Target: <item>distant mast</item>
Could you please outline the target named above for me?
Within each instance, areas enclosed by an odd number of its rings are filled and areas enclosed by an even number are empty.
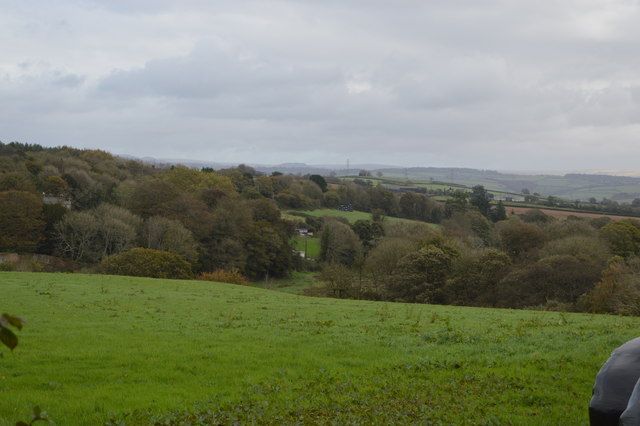
[[[350,168],[349,159],[347,159],[347,171],[346,175],[349,176],[350,172]]]

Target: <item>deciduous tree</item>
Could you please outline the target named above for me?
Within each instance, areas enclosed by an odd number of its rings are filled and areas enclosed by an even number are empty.
[[[105,204],[98,207],[84,212],[70,212],[59,222],[54,226],[58,242],[58,251],[61,255],[69,257],[75,260],[93,262],[100,261],[103,257],[125,251],[135,246],[141,223],[140,218],[122,207]]]
[[[198,257],[197,244],[191,232],[187,229],[178,221],[159,216],[155,216],[146,220],[142,228],[142,240],[146,248],[169,252],[178,254],[188,261],[192,263],[196,262]]]
[[[533,249],[539,248],[544,244],[546,237],[543,231],[535,225],[523,222],[517,219],[511,219],[496,224],[502,248],[510,255],[514,257],[520,256]]]
[[[362,252],[362,247],[358,237],[349,226],[336,220],[330,219],[326,219],[321,234],[320,242],[321,246],[320,257],[322,261],[333,263],[338,263],[349,266],[353,265]]]
[[[21,191],[34,193],[36,192],[36,188],[32,180],[23,174],[15,172],[11,172],[7,173],[0,173],[0,191]]]
[[[364,248],[367,250],[371,249],[376,243],[376,241],[384,235],[384,228],[380,222],[375,222],[361,219],[356,221],[355,223],[351,225],[352,230],[354,231],[360,240]]]
[[[603,271],[601,280],[595,286],[595,287],[581,297],[578,304],[581,311],[597,313],[611,313],[623,315],[640,315],[640,281],[637,268],[632,268],[620,257],[615,257],[610,263],[607,268]]]
[[[398,272],[387,284],[386,289],[391,300],[406,302],[431,303],[444,303],[444,294],[442,290],[448,274],[451,269],[451,263],[458,253],[444,246],[440,247],[435,244],[430,244],[417,251],[409,253],[400,259],[398,263]]]
[[[417,246],[416,242],[406,238],[385,236],[379,242],[368,254],[365,261],[364,268],[366,272],[371,278],[373,286],[381,293],[384,286],[387,282],[391,281],[398,271],[398,265],[401,258],[410,253],[417,250]]]
[[[328,187],[326,180],[320,175],[314,174],[308,178],[319,186],[323,193],[327,193]]]
[[[256,278],[281,277],[288,274],[293,264],[292,249],[288,243],[288,236],[275,226],[264,219],[253,223],[249,234],[245,248],[247,254],[245,270],[247,275]]]
[[[612,222],[600,229],[600,235],[608,244],[612,252],[617,255],[624,257],[640,254],[640,229],[636,225],[637,221],[631,220],[622,220],[618,221]]]
[[[70,258],[77,261],[84,260],[93,259],[95,242],[99,231],[98,226],[94,218],[90,213],[84,212],[72,212],[64,217],[64,219],[58,222],[54,227],[57,240],[57,253],[61,256]]]
[[[121,275],[175,279],[191,279],[193,275],[190,264],[177,254],[150,249],[140,248],[135,248],[129,251],[107,257],[101,263],[101,267],[104,273],[115,275]]]
[[[382,185],[379,184],[374,187],[368,189],[367,192],[369,199],[371,209],[381,209],[388,216],[397,216],[398,212],[397,200],[392,192],[384,188]]]
[[[491,200],[489,196],[489,192],[481,185],[475,185],[472,189],[469,199],[469,203],[476,208],[483,216],[488,217],[489,215],[491,204],[490,205]]]
[[[445,298],[448,303],[454,304],[478,306],[495,306],[497,299],[497,284],[509,271],[512,262],[507,254],[494,248],[489,248],[468,253],[456,259],[453,264],[451,276],[448,280],[444,289]]]
[[[32,193],[21,191],[5,191],[0,193],[0,251],[8,251],[31,252],[35,251],[44,237],[45,222],[43,216],[43,204],[41,200]]]
[[[463,212],[467,210],[468,206],[468,200],[469,196],[466,192],[459,190],[455,190],[452,195],[445,203],[444,217],[448,218],[452,216],[455,212]]]
[[[65,180],[58,176],[48,176],[42,180],[42,189],[45,194],[57,197],[64,196],[68,193],[68,184]]]
[[[494,238],[493,226],[491,222],[478,211],[472,210],[470,211],[454,213],[449,219],[445,219],[442,224],[446,235],[457,238],[464,242],[471,247],[479,248],[492,245]]]

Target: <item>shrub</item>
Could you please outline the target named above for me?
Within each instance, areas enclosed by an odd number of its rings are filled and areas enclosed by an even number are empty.
[[[30,192],[18,191],[8,191],[0,192],[0,235],[0,251],[35,252],[44,238],[45,223],[42,212],[43,208],[42,200]]]
[[[514,257],[522,256],[529,251],[540,247],[544,244],[546,237],[543,231],[535,225],[512,219],[511,220],[500,222],[496,227],[504,250],[510,255]]]
[[[638,274],[638,270],[628,264],[621,257],[614,257],[608,267],[602,274],[602,279],[596,284],[594,288],[582,295],[578,303],[578,308],[582,311],[594,313],[612,313],[622,315],[640,315],[640,280]]]
[[[218,282],[235,284],[246,285],[250,282],[243,276],[239,269],[234,268],[230,270],[219,269],[213,272],[206,272],[202,273],[196,278],[197,280]]]
[[[15,266],[12,262],[4,261],[5,262],[0,262],[0,271],[13,271],[15,270]]]
[[[622,221],[613,222],[601,228],[599,232],[601,237],[608,243],[609,247],[614,254],[623,257],[629,257],[640,254],[640,235],[639,222],[632,220],[620,220]]]
[[[104,259],[101,264],[102,269],[105,274],[136,276],[157,278],[180,279],[191,279],[193,275],[190,264],[176,254],[157,250],[141,248],[135,248],[126,252],[110,256]]]

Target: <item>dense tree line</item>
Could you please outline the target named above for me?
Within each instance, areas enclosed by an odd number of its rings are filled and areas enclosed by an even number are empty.
[[[374,236],[358,230],[367,228],[362,223],[351,225],[350,233],[346,224],[330,220],[325,221],[321,240],[327,293],[332,296],[408,302],[513,308],[549,309],[609,313],[640,314],[640,221],[629,219],[614,221],[605,218],[587,219],[572,217],[566,220],[555,219],[538,210],[496,220],[495,207],[473,202],[473,197],[455,197],[440,230],[421,223],[402,223],[385,221],[375,224],[380,231]]]
[[[118,158],[102,151],[77,149],[65,147],[52,148],[16,143],[0,144],[0,251],[50,254],[72,259],[83,264],[95,265],[110,257],[141,248],[157,251],[172,253],[189,263],[194,272],[237,269],[254,278],[286,275],[297,264],[288,241],[294,230],[293,224],[282,219],[277,202],[280,195],[289,192],[299,198],[303,206],[320,206],[323,192],[319,185],[310,179],[283,175],[265,176],[246,166],[217,171],[176,166],[150,165],[137,161]]]
[[[326,294],[338,297],[478,306],[557,309],[640,314],[640,221],[578,218],[559,221],[538,210],[508,217],[502,203],[492,203],[490,193],[478,184],[471,192],[453,191],[447,203],[438,203],[426,194],[410,192],[397,193],[361,181],[345,182],[333,177],[285,175],[277,172],[266,175],[244,165],[223,170],[197,169],[176,165],[153,165],[116,157],[106,152],[0,142],[0,251],[49,254],[71,259],[83,265],[101,265],[104,272],[134,274],[140,272],[187,277],[221,270],[256,279],[285,276],[295,268],[312,267],[293,253],[290,240],[299,224],[320,233],[322,279],[327,283]],[[343,206],[371,213],[371,219],[350,223],[336,218],[284,219],[281,209],[339,208]],[[390,221],[390,217],[401,217],[415,221]],[[168,270],[151,266],[165,264]]]
[[[134,160],[119,158],[100,150],[83,150],[67,147],[45,148],[41,146],[17,143],[0,144],[0,200],[3,206],[0,216],[0,250],[51,254],[90,264],[100,263],[104,258],[139,247],[176,253],[191,263],[195,272],[238,269],[250,277],[283,276],[295,267],[297,259],[292,257],[289,241],[295,225],[281,218],[280,209],[310,209],[348,205],[357,210],[373,212],[379,216],[398,216],[426,221],[439,221],[443,215],[443,207],[423,194],[406,193],[398,196],[380,186],[371,187],[354,183],[344,183],[317,175],[305,176],[286,175],[276,172],[268,176],[244,165],[216,171],[206,167],[200,170],[183,166],[151,165]]]
[[[606,214],[625,216],[631,216],[640,217],[640,199],[636,198],[630,203],[624,202],[620,202],[606,198],[604,198],[599,201],[593,197],[586,201],[572,200],[568,200],[552,196],[548,197],[539,197],[531,196],[529,199],[530,202],[549,208],[559,208]]]

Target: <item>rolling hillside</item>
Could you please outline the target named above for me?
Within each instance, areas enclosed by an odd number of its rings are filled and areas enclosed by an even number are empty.
[[[485,170],[450,168],[409,168],[407,169],[382,169],[384,176],[389,177],[439,181],[469,186],[482,185],[491,190],[519,193],[522,189],[527,188],[532,193],[536,192],[545,196],[551,195],[569,199],[576,199],[587,200],[592,197],[598,199],[607,198],[619,201],[629,201],[640,197],[640,178],[634,177],[580,174],[552,175],[525,175],[501,173],[494,171]]]
[[[309,298],[248,287],[212,283],[91,275],[4,273],[0,273],[3,310],[27,318],[28,324],[19,334],[19,348],[0,359],[0,425],[9,425],[28,418],[34,404],[42,407],[57,424],[99,424],[110,420],[144,424],[162,421],[193,423],[328,423],[373,422],[391,424],[416,422],[518,424],[528,423],[571,424],[585,423],[594,376],[613,348],[637,335],[639,318],[452,307]]]

